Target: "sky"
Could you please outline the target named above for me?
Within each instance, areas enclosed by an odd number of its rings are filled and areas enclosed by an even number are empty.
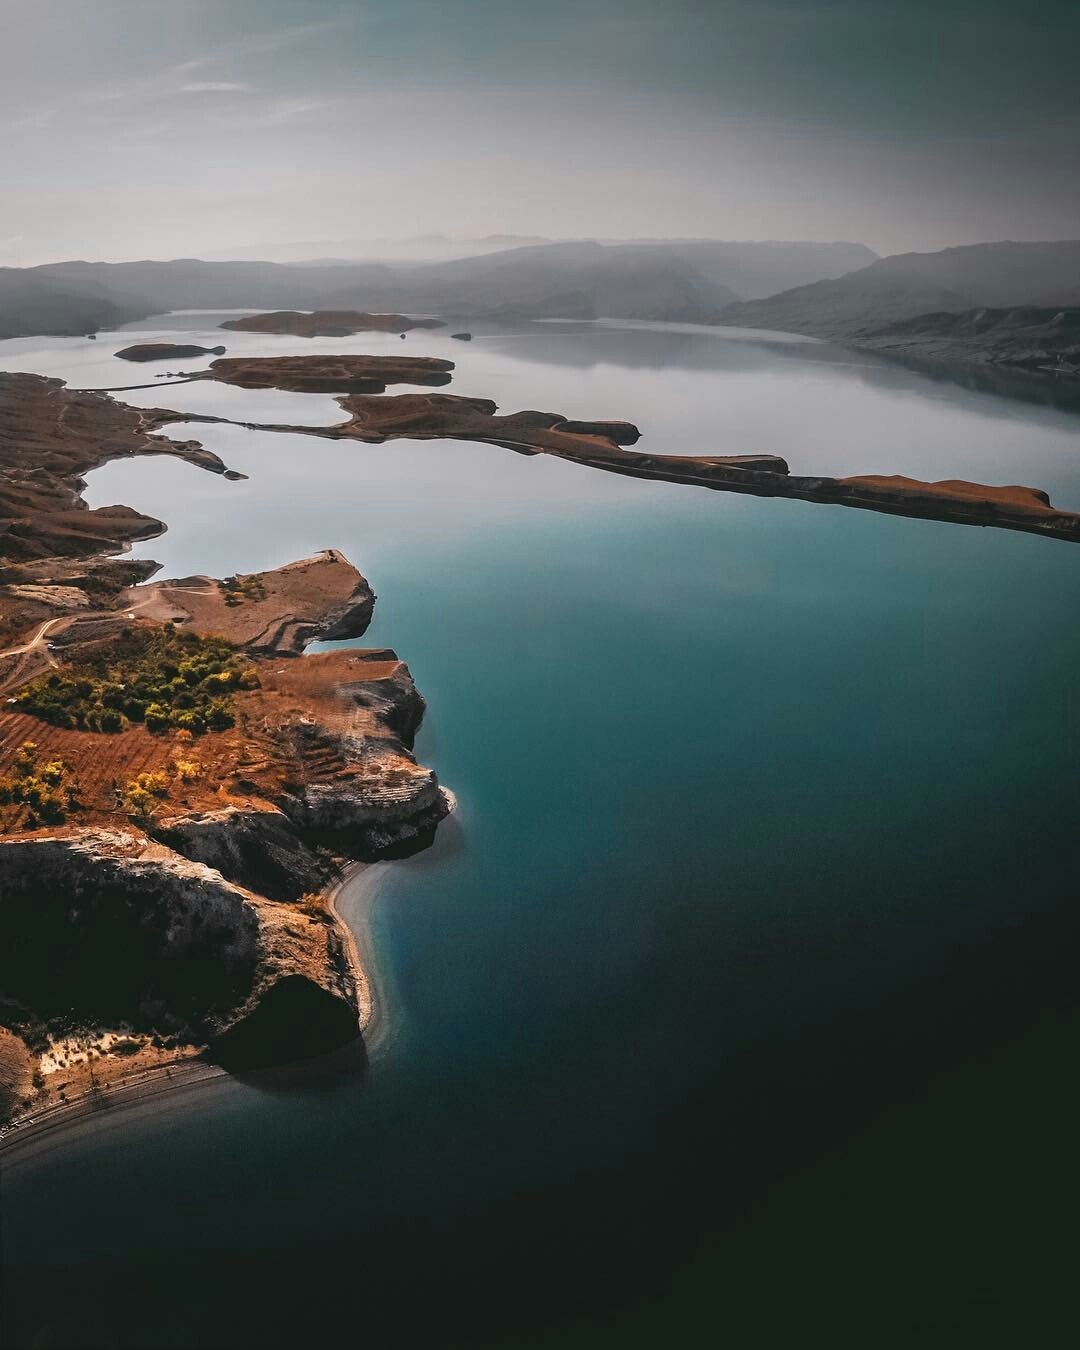
[[[168,258],[283,241],[401,238],[437,232],[460,238],[505,233],[551,236],[857,240],[884,254],[997,239],[1080,237],[1080,6],[1077,0],[1042,0],[1038,7],[997,0],[337,0],[0,0],[0,265],[20,266],[64,258]]]

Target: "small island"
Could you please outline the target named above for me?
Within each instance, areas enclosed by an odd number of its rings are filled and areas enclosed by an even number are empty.
[[[223,355],[227,349],[223,346],[205,347],[193,344],[151,343],[141,343],[122,348],[113,354],[120,359],[136,362],[148,362],[162,360],[191,358],[203,355]]]
[[[206,378],[248,389],[277,389],[291,392],[382,393],[390,383],[440,386],[449,383],[455,363],[441,358],[401,356],[382,356],[321,355],[317,356],[286,356],[274,358],[219,358],[212,362],[206,371],[190,373],[192,378]]]
[[[444,321],[434,318],[415,318],[396,313],[372,313],[348,310],[317,310],[312,312],[294,311],[278,311],[253,315],[223,322],[220,327],[227,330],[306,337],[342,337],[365,331],[378,331],[403,333],[416,329],[437,329],[445,326]]]

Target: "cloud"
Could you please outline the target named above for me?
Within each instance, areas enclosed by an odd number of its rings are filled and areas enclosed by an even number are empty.
[[[11,130],[35,130],[43,128],[51,123],[56,114],[56,109],[48,108],[25,116],[11,123]]]
[[[316,112],[322,111],[332,106],[336,100],[326,100],[302,98],[275,99],[263,111],[246,120],[248,126],[270,126],[283,124]]]
[[[201,55],[175,65],[172,69],[175,74],[182,75],[222,61],[229,61],[244,57],[277,51],[344,26],[341,18],[326,21],[288,27],[274,32],[266,32],[240,38],[224,43]]]
[[[223,81],[219,82],[208,81],[187,83],[181,86],[180,92],[186,94],[217,93],[227,93],[246,94],[255,92],[253,86],[243,83]]]

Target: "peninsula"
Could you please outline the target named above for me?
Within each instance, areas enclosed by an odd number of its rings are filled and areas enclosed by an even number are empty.
[[[758,496],[781,497],[954,523],[999,527],[1080,543],[1080,514],[1057,510],[1043,490],[1019,485],[987,485],[956,479],[927,482],[898,475],[859,475],[840,478],[791,474],[786,460],[771,454],[712,456],[658,455],[625,449],[640,438],[639,428],[625,421],[571,419],[559,413],[529,410],[500,415],[494,400],[442,394],[373,395],[356,387],[368,382],[448,383],[454,363],[419,357],[403,363],[393,357],[351,356],[218,359],[188,378],[205,378],[257,388],[336,393],[346,420],[327,426],[242,422],[250,429],[380,443],[393,439],[457,439],[490,443],[526,454],[545,453],[605,471]],[[210,415],[155,412],[146,415],[154,422],[229,422]]]
[[[119,455],[169,453],[224,475],[224,464],[200,447],[150,433],[157,416],[40,377],[1,375],[0,380],[0,690],[0,1113],[16,1120],[194,1057],[233,1069],[317,1053],[359,1037],[366,1007],[365,979],[328,897],[344,866],[423,843],[449,809],[449,797],[410,751],[425,706],[405,664],[388,648],[299,655],[312,640],[361,637],[376,599],[362,575],[334,549],[265,573],[146,582],[156,564],[106,556],[131,540],[161,533],[162,523],[123,508],[92,512],[81,499],[84,471]]]

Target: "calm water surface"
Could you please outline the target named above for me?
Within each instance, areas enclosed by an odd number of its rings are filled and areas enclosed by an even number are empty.
[[[897,1195],[848,1228],[842,1187],[880,1184],[893,1154],[809,1195],[803,1246],[768,1245],[758,1219],[897,1111],[922,1102],[938,1078],[1075,1009],[1079,550],[1039,538],[618,478],[546,458],[451,442],[367,446],[197,426],[185,429],[250,478],[234,484],[169,459],[115,463],[90,476],[90,504],[126,503],[169,522],[168,534],[139,548],[171,573],[253,571],[336,545],[361,567],[380,597],[365,645],[392,644],[409,663],[430,708],[416,748],[461,802],[428,853],[388,867],[371,918],[388,1001],[386,1028],[363,1075],[335,1062],[214,1086],[162,1110],[136,1109],[73,1131],[45,1164],[10,1171],[3,1192],[6,1313],[15,1345],[460,1344],[620,1344],[703,1317],[707,1344],[724,1328],[761,1326],[761,1298],[889,1239]],[[827,346],[632,326],[542,324],[457,343],[433,334],[317,340],[300,349],[427,352],[459,362],[451,392],[495,397],[500,404],[638,421],[646,450],[698,453],[780,452],[798,473],[892,472],[1044,486],[1058,505],[1080,509],[1080,417],[1064,395],[957,385]],[[129,393],[130,401],[263,420],[332,421],[341,415],[330,399],[187,385]],[[148,369],[116,363],[102,339],[0,342],[0,367],[61,375],[82,388],[142,382]],[[920,1241],[948,1221],[1009,1263],[1032,1237],[940,1190]],[[931,1259],[909,1249],[881,1296],[912,1299]],[[215,343],[214,315],[182,315],[136,327]],[[226,333],[230,353],[295,351],[299,340]],[[748,1240],[714,1258],[733,1232]]]

